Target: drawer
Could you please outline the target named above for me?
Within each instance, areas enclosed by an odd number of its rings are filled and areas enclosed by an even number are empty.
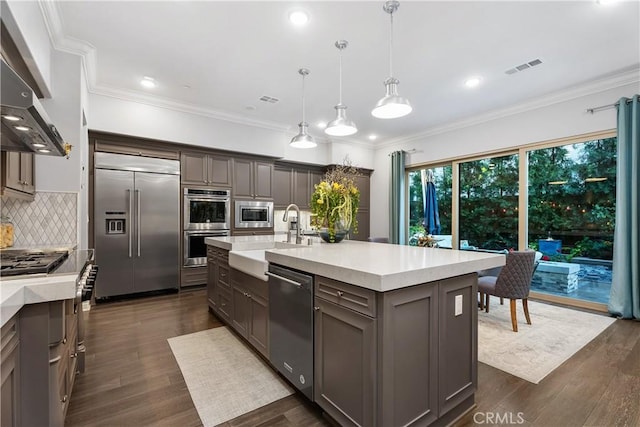
[[[376,292],[372,290],[367,289],[348,284],[320,276],[315,276],[315,296],[334,303],[340,306],[348,308],[370,317],[376,317]]]
[[[216,292],[218,293],[218,301],[217,310],[219,315],[228,322],[230,322],[231,312],[231,290],[226,290],[219,287]]]
[[[217,251],[215,247],[208,245],[207,248],[207,257],[212,257],[216,256]]]
[[[218,268],[218,283],[220,283],[224,284],[228,286],[230,282],[229,270],[228,266],[223,265],[219,265]]]
[[[14,315],[4,326],[2,326],[0,334],[1,338],[1,352],[3,356],[6,354],[10,353],[13,348],[17,345],[19,338],[19,323],[17,320],[18,316]]]

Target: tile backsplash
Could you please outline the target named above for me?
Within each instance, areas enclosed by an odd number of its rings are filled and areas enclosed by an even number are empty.
[[[279,233],[288,231],[289,227],[289,224],[282,221],[284,210],[274,210],[274,232]],[[310,222],[311,212],[302,210],[300,213],[301,219],[300,224],[301,230],[305,231],[311,229]],[[296,210],[290,210],[289,215],[289,219],[296,216]]]
[[[78,193],[40,192],[36,192],[34,201],[26,201],[3,196],[1,212],[3,217],[8,217],[14,226],[14,247],[25,247],[37,245],[44,245],[77,244],[77,215]]]

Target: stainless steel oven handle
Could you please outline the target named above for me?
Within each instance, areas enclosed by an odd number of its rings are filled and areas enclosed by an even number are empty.
[[[133,238],[132,233],[133,231],[131,226],[133,222],[132,220],[133,210],[133,206],[131,190],[127,189],[127,193],[129,201],[129,221],[128,228],[129,240],[128,255],[130,259],[132,256],[132,240]]]
[[[301,286],[302,288],[302,284],[299,283],[292,280],[267,271],[265,274],[278,280],[281,280],[285,282],[293,285],[300,288]]]
[[[137,217],[136,231],[137,235],[137,256],[140,257],[141,253],[141,247],[140,249],[141,241],[141,232],[140,228],[141,224],[140,206],[141,208],[140,199],[140,190],[136,189],[137,203],[136,215]]]

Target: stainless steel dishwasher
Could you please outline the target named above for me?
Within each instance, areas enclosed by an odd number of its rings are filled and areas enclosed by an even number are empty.
[[[268,273],[269,279],[269,311],[270,333],[270,361],[278,371],[309,399],[313,401],[313,276],[276,265],[270,264]]]

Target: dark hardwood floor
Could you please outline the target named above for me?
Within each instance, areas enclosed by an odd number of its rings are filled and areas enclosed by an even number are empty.
[[[204,289],[182,293],[99,304],[86,314],[86,373],[77,376],[66,420],[67,426],[197,426],[201,424],[178,366],[167,342],[168,338],[221,326],[221,322],[207,310],[206,295]],[[456,426],[523,424],[537,426],[640,426],[640,322],[616,321],[613,325],[537,385],[528,382],[481,363],[478,368],[479,386],[476,396],[477,408],[457,422]],[[317,407],[296,394],[222,424],[226,427],[281,426],[308,426],[329,425]]]

